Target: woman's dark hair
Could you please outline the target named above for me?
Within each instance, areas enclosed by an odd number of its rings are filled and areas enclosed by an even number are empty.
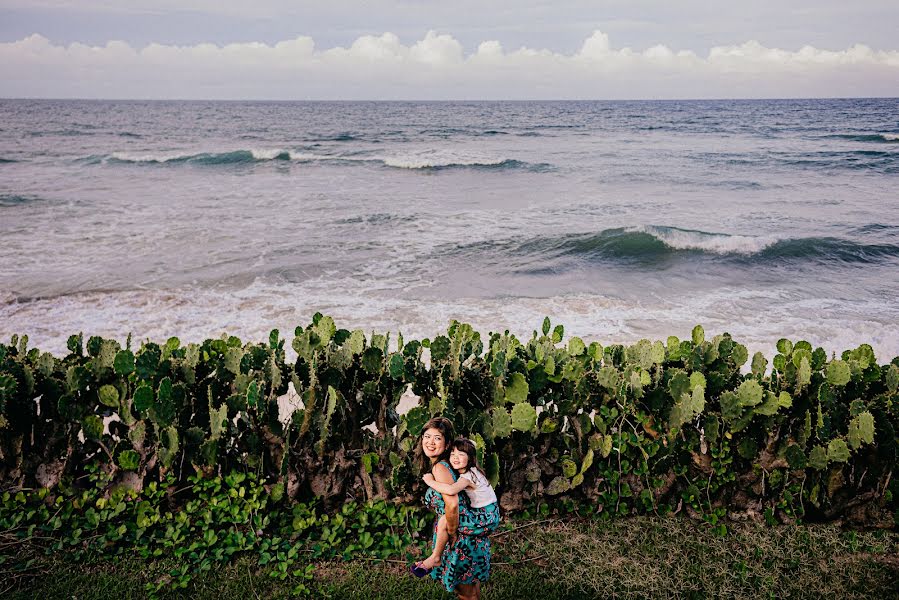
[[[477,459],[477,452],[474,443],[469,439],[460,437],[454,440],[451,448],[464,453],[468,456],[468,462],[467,467],[469,471],[475,468],[477,472],[476,477],[483,475],[483,471],[479,465]]]
[[[438,457],[438,461],[447,461],[452,449],[452,445],[450,441],[454,439],[455,435],[453,424],[448,418],[442,417],[433,417],[422,428],[417,443],[416,452],[422,473],[431,472],[431,461],[424,453],[422,447],[423,436],[426,431],[430,429],[436,429],[444,436],[445,444],[444,452]]]

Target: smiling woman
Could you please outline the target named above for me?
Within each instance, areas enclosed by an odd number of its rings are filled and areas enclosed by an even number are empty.
[[[477,523],[471,514],[468,496],[464,494],[441,494],[429,487],[425,493],[424,502],[437,516],[433,528],[432,544],[437,544],[438,526],[441,516],[445,515],[447,532],[451,541],[445,548],[438,564],[430,570],[431,577],[441,583],[447,591],[456,593],[457,598],[471,600],[480,599],[480,584],[489,580],[490,570],[491,547],[487,528]],[[428,421],[423,428],[419,445],[422,460],[423,472],[430,471],[438,483],[454,483],[459,476],[451,467],[448,461],[455,432],[452,423],[444,417],[435,417]]]

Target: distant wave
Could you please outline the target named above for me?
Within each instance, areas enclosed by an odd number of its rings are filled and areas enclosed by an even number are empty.
[[[825,138],[834,139],[842,139],[863,142],[886,143],[899,143],[899,133],[878,133],[874,134],[837,134],[824,136]]]
[[[16,206],[40,200],[39,198],[12,194],[0,194],[0,206],[5,207]]]
[[[456,248],[455,253],[462,255],[481,256],[487,251],[518,258],[517,264],[555,264],[549,271],[562,267],[559,262],[573,259],[589,262],[605,262],[622,265],[659,266],[680,260],[721,260],[751,265],[775,266],[781,261],[795,262],[844,263],[872,263],[883,259],[899,258],[899,244],[866,244],[834,237],[780,238],[722,234],[662,226],[641,226],[637,227],[608,229],[595,234],[578,234],[536,238],[519,244],[511,241],[483,242]]]
[[[19,162],[19,161],[13,159],[1,158],[0,159],[0,164],[7,164]]]
[[[376,164],[390,168],[414,170],[437,170],[461,168],[544,171],[551,169],[552,165],[545,163],[530,163],[514,159],[468,156],[461,154],[418,154],[391,156],[379,156],[355,154],[344,154],[328,155],[277,149],[249,149],[218,153],[179,153],[137,154],[118,152],[108,155],[86,157],[83,161],[89,164],[114,163],[156,165],[183,164],[214,165],[225,165],[272,161],[291,161],[303,163],[314,163],[323,162],[353,164],[365,163]]]

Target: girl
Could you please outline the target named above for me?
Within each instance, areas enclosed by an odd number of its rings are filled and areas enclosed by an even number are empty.
[[[451,484],[437,482],[431,473],[426,473],[423,479],[428,486],[441,494],[456,495],[464,490],[470,501],[469,516],[474,525],[489,531],[495,530],[498,526],[500,518],[496,494],[478,465],[475,445],[470,439],[458,438],[453,442],[449,460],[450,464],[459,475],[459,480]],[[437,527],[437,537],[432,555],[417,565],[423,569],[432,569],[440,564],[442,553],[449,540],[445,516],[440,516]]]

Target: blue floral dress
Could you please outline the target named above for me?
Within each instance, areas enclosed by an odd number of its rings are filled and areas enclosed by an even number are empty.
[[[489,579],[490,571],[491,547],[489,533],[497,528],[499,521],[499,512],[496,503],[482,509],[470,509],[468,495],[463,492],[458,495],[459,501],[459,526],[457,532],[457,542],[453,547],[449,543],[441,556],[441,564],[430,571],[432,578],[441,582],[447,591],[453,592],[458,585],[485,582]],[[436,544],[439,517],[445,514],[445,505],[441,494],[428,486],[424,499],[425,505],[437,514],[433,527],[432,544]],[[447,462],[440,461],[452,474],[454,482],[459,478]]]

